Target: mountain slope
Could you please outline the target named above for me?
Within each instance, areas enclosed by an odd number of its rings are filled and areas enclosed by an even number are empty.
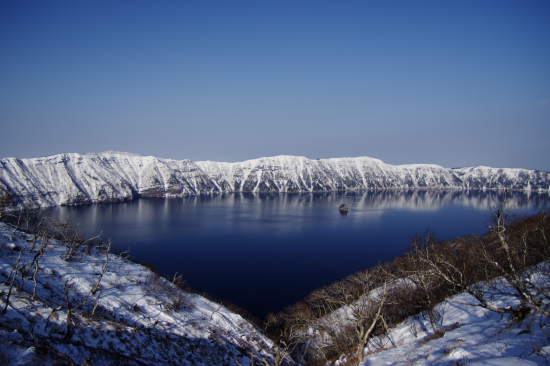
[[[550,343],[548,337],[550,324],[549,319],[536,312],[530,313],[523,319],[517,319],[507,315],[498,314],[478,306],[477,300],[467,293],[460,293],[437,305],[435,310],[440,316],[441,328],[447,331],[441,336],[434,335],[428,319],[420,314],[409,318],[396,326],[388,333],[371,339],[364,351],[368,355],[359,366],[401,365],[504,365],[525,366],[546,365],[550,363]],[[501,294],[498,298],[499,305],[517,307],[521,302]],[[534,270],[535,277],[548,272],[548,263],[544,263]],[[504,287],[502,293],[510,290]]]
[[[180,196],[227,192],[295,192],[342,191],[376,189],[442,189],[507,189],[550,191],[550,173],[523,169],[503,169],[480,167],[449,169],[435,165],[421,164],[393,166],[376,159],[366,157],[322,159],[316,160],[294,156],[279,156],[256,159],[235,163],[205,161],[175,160],[139,156],[114,152],[96,154],[61,154],[48,157],[29,159],[6,158],[0,160],[0,190],[9,193],[20,203],[34,203],[44,206],[123,201],[138,197]]]
[[[20,202],[34,202],[45,206],[120,201],[142,196],[146,197],[208,193],[215,188],[211,180],[202,173],[193,162],[186,160],[181,161],[161,159],[152,157],[132,156],[113,153],[101,154],[61,154],[48,157],[31,159],[2,159],[0,170],[0,188],[10,193]]]
[[[273,363],[282,354],[278,347],[251,323],[223,306],[179,288],[177,278],[170,282],[140,265],[110,253],[104,243],[89,241],[75,247],[76,242],[64,243],[50,237],[26,234],[0,222],[0,365],[232,365],[252,365],[258,359]],[[295,365],[291,359],[284,359],[283,365]]]

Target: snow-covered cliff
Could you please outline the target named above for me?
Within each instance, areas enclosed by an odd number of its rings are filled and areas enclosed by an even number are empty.
[[[80,154],[72,153],[32,159],[20,159],[10,158],[0,160],[0,189],[10,193],[18,202],[33,202],[45,206],[121,201],[141,196],[147,197],[177,195],[192,195],[210,192],[216,188],[211,180],[190,160],[180,161],[115,153],[89,154]]]
[[[228,192],[282,192],[355,191],[370,189],[407,189],[430,188],[467,189],[510,189],[544,191],[550,191],[550,173],[523,169],[501,169],[478,166],[469,168],[449,169],[437,165],[419,164],[394,166],[369,157],[323,159],[316,160],[294,156],[281,156],[261,158],[234,163],[164,159],[112,152],[96,154],[64,154],[32,159],[0,158],[0,191],[8,192],[20,203],[32,202],[43,206],[124,201],[135,197],[178,196]]]
[[[376,159],[366,157],[350,158],[340,158],[313,160],[304,157],[288,156],[277,156],[252,160],[236,163],[196,162],[196,164],[221,187],[229,186],[232,191],[264,191],[287,192],[303,192],[349,190],[408,188],[433,188],[462,187],[462,183],[452,171],[435,165],[393,166]]]

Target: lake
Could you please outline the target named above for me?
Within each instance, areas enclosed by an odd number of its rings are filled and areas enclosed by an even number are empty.
[[[275,194],[226,194],[178,198],[144,198],[124,203],[55,207],[47,211],[56,218],[69,220],[90,237],[102,231],[105,238],[112,238],[116,250],[130,249],[130,254],[138,260],[153,263],[160,273],[169,274],[179,273],[197,291],[210,293],[218,298],[231,301],[259,317],[281,310],[286,306],[303,299],[311,291],[360,270],[403,254],[409,243],[409,235],[432,228],[440,238],[486,232],[490,206],[494,208],[503,192],[423,190],[405,191],[393,190],[361,193]],[[518,214],[532,214],[550,207],[549,195],[514,192],[510,196]],[[344,215],[337,210],[341,203],[348,204],[349,212]]]

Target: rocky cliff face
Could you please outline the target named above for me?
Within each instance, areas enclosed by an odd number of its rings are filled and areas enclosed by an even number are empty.
[[[43,205],[63,205],[121,201],[141,196],[147,197],[177,195],[192,195],[210,192],[215,189],[213,182],[192,162],[188,160],[177,161],[147,157],[116,154],[61,154],[48,157],[31,159],[16,159],[12,158],[0,160],[0,188],[14,196],[20,202],[33,202]]]
[[[217,183],[228,185],[232,191],[256,191],[299,192],[378,189],[409,188],[447,188],[451,187],[462,188],[462,183],[452,171],[435,165],[393,166],[376,159],[366,157],[311,160],[304,157],[285,156],[256,159],[238,163],[196,162],[198,166]]]
[[[0,190],[9,193],[20,203],[34,203],[44,206],[124,201],[137,197],[181,196],[228,192],[293,192],[344,191],[374,189],[415,189],[419,188],[476,189],[505,189],[550,191],[550,173],[523,169],[501,169],[482,167],[447,169],[439,166],[422,164],[393,166],[376,159],[366,157],[311,160],[304,157],[280,156],[256,159],[235,163],[181,161],[116,153],[84,154],[71,153],[32,159],[21,159],[9,158],[0,160]]]

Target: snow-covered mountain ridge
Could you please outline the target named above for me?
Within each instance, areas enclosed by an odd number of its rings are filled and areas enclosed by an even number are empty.
[[[179,196],[231,192],[278,192],[357,191],[375,189],[503,189],[545,191],[550,191],[550,173],[524,169],[477,167],[450,169],[435,165],[419,164],[394,166],[370,157],[320,159],[316,160],[295,156],[278,156],[255,159],[234,163],[205,161],[175,160],[113,152],[95,154],[68,153],[39,158],[27,159],[8,158],[0,160],[0,191],[10,193],[19,203],[35,203],[43,206],[125,201],[138,197]]]

